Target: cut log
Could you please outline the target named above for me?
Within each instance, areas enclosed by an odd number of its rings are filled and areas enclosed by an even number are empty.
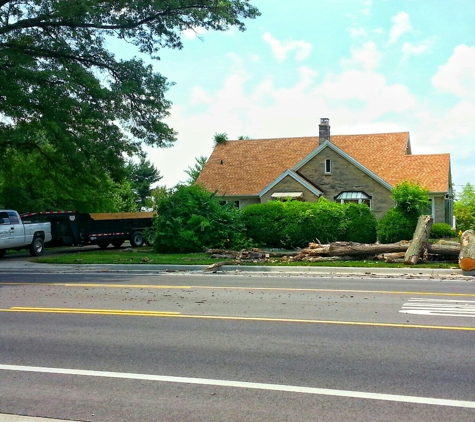
[[[333,242],[330,246],[328,254],[332,256],[345,255],[374,255],[386,253],[399,252],[405,252],[408,248],[409,243],[403,242],[394,243],[390,244],[362,244],[350,242]]]
[[[459,256],[459,265],[462,270],[466,271],[470,271],[475,270],[475,232],[472,230],[468,230],[462,233],[461,240],[461,248]]]
[[[402,262],[405,256],[405,252],[398,252],[394,253],[388,253],[380,254],[376,256],[376,259],[388,263],[398,262]]]
[[[461,248],[460,249],[460,244],[455,242],[451,242],[446,244],[447,243],[439,244],[441,243],[432,244],[428,244],[427,248],[427,252],[431,254],[434,254],[448,256],[454,256],[454,257],[459,255]]]
[[[415,232],[414,231],[413,239],[410,245],[405,254],[404,263],[407,265],[414,265],[418,263],[422,258],[423,253],[427,248],[429,235],[430,235],[433,220],[431,216],[427,215],[423,215],[419,217]]]

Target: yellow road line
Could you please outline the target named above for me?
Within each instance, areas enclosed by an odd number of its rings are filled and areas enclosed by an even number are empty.
[[[81,314],[110,315],[118,315],[141,316],[177,316],[181,314],[178,312],[144,311],[144,310],[137,311],[135,310],[115,310],[93,309],[67,308],[45,308],[23,307],[13,307],[8,309],[0,309],[0,311],[5,312],[11,311],[12,312],[26,312],[49,313],[58,313]]]
[[[241,321],[272,322],[319,324],[344,325],[375,327],[398,328],[410,328],[463,331],[475,331],[475,327],[451,326],[409,324],[387,323],[348,321],[302,319],[288,318],[254,317],[234,316],[204,315],[183,314],[176,312],[143,311],[123,310],[110,310],[88,309],[66,308],[44,308],[22,307],[14,307],[1,309],[0,312],[50,313],[73,314],[106,315],[139,316],[202,319]]]
[[[130,284],[111,284],[89,283],[0,283],[0,285],[16,285],[51,286],[74,287],[114,288],[143,289],[175,289],[179,290],[188,289],[219,290],[232,290],[255,291],[301,292],[332,293],[350,293],[373,294],[408,295],[442,296],[465,297],[475,297],[475,293],[461,293],[439,292],[398,291],[359,290],[349,289],[325,289],[303,288],[258,287],[219,286],[181,285],[152,285]]]

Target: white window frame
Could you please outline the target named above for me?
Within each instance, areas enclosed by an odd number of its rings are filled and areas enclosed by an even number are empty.
[[[325,161],[324,166],[325,164],[324,170],[324,174],[331,174],[332,172],[332,164],[331,159],[325,159]]]

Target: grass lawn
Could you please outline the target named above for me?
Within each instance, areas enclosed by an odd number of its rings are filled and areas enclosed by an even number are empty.
[[[159,264],[182,265],[210,265],[224,260],[210,258],[208,254],[202,253],[178,254],[159,254],[155,253],[148,247],[133,249],[117,249],[109,248],[105,250],[87,250],[70,253],[66,253],[50,256],[44,256],[32,259],[34,262],[54,264]],[[387,263],[378,261],[368,260],[333,261],[321,262],[288,262],[275,260],[277,262],[267,262],[243,263],[243,265],[276,266],[304,266],[347,267],[388,268],[408,268],[402,263]],[[443,262],[436,261],[427,263],[418,264],[416,268],[424,268],[445,269],[458,268],[457,262]]]

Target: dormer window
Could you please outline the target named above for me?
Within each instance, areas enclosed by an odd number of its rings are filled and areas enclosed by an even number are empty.
[[[325,162],[325,174],[331,174],[332,170],[331,161],[330,159],[326,159]]]

